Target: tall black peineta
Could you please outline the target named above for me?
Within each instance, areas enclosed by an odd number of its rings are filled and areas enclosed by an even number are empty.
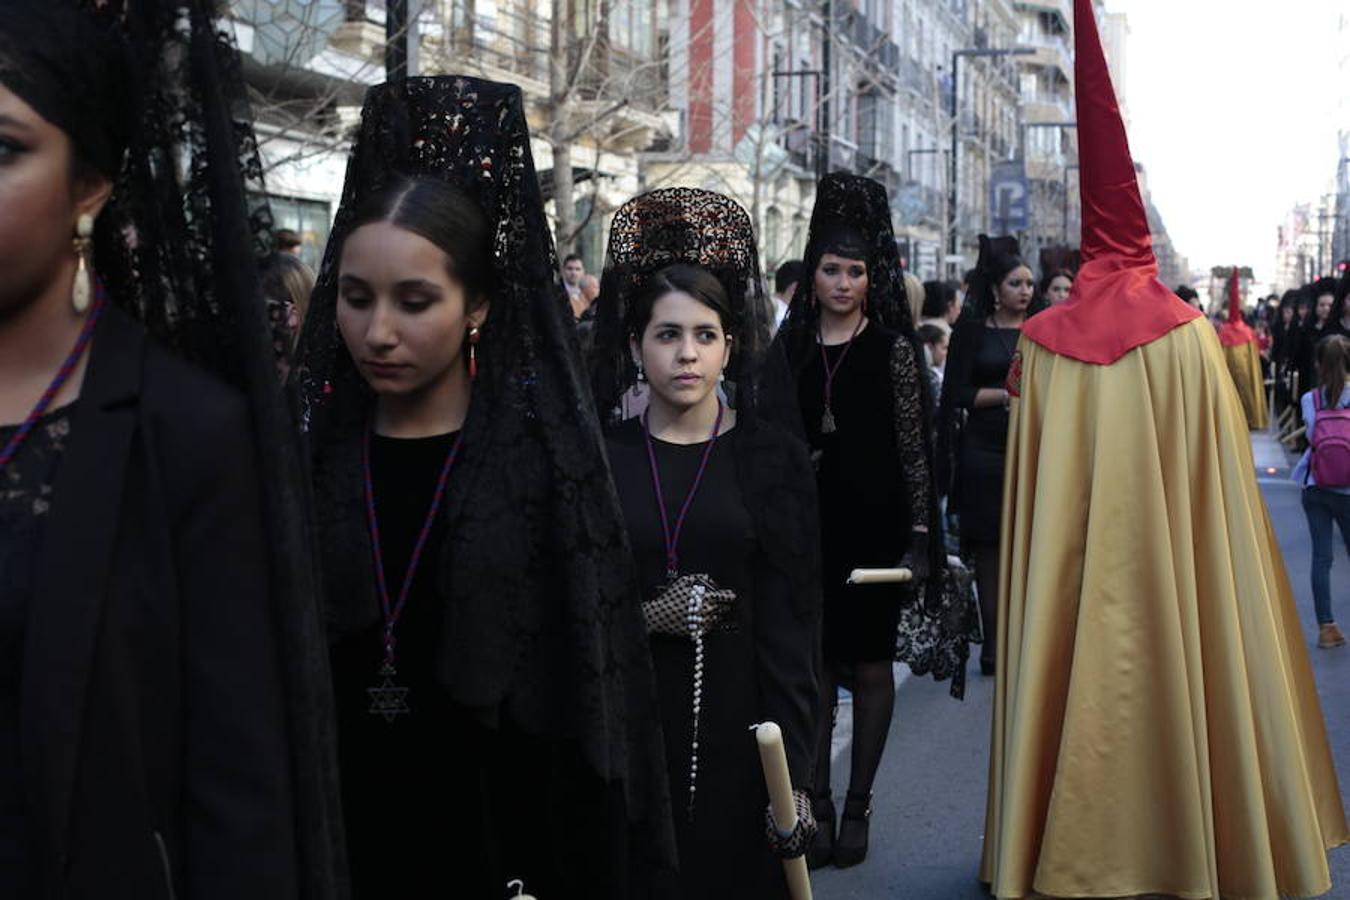
[[[262,471],[268,542],[272,550],[270,580],[285,661],[286,688],[304,897],[330,897],[340,893],[341,848],[335,753],[331,738],[331,700],[311,562],[303,467],[294,430],[276,382],[275,361],[258,273],[258,258],[271,250],[271,222],[239,55],[228,34],[219,28],[214,0],[3,0],[0,4],[0,81],[70,138],[76,162],[114,181],[113,194],[95,224],[94,269],[113,301],[136,317],[160,341],[247,395],[253,424],[253,445]]]
[[[638,849],[652,858],[635,880],[674,862],[660,736],[651,724],[652,673],[623,523],[577,350],[577,344],[533,162],[520,88],[463,76],[413,77],[368,91],[338,211],[301,340],[295,373],[314,452],[314,476],[330,627],[337,632],[365,627],[378,620],[369,558],[350,549],[369,540],[362,525],[359,449],[375,401],[337,332],[337,283],[344,244],[368,198],[397,178],[438,179],[452,184],[480,207],[490,232],[490,303],[478,348],[478,367],[455,470],[443,502],[447,536],[435,565],[446,606],[436,659],[436,677],[450,697],[491,724],[506,722],[529,734],[574,742],[596,774],[623,793]]]
[[[650,276],[676,263],[699,265],[719,280],[726,294],[734,317],[732,360],[725,375],[735,389],[732,401],[745,416],[753,403],[752,378],[767,343],[769,307],[766,299],[753,228],[746,210],[728,197],[700,189],[678,187],[655,190],[628,201],[613,217],[597,309],[594,344],[589,357],[593,395],[603,421],[616,418],[620,395],[635,383],[638,374],[627,343],[634,330],[631,313],[634,300]]]

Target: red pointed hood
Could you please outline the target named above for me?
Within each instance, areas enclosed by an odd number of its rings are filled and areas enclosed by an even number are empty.
[[[1254,341],[1256,336],[1252,329],[1243,321],[1239,281],[1239,268],[1235,266],[1229,278],[1227,287],[1229,303],[1228,320],[1218,330],[1219,341],[1225,346],[1237,346]]]
[[[1080,161],[1080,189],[1082,209],[1082,264],[1066,302],[1028,319],[1022,331],[1029,339],[1061,355],[1096,364],[1110,364],[1134,348],[1150,342],[1200,315],[1159,281],[1148,221],[1117,100],[1110,78],[1090,0],[1074,0],[1075,84]]]

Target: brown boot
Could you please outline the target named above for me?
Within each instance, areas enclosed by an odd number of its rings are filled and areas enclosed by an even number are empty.
[[[1328,649],[1340,647],[1346,645],[1346,638],[1335,622],[1320,625],[1319,631],[1318,647],[1324,649]]]

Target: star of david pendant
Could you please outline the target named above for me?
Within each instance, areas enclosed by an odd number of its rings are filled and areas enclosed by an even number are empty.
[[[835,419],[830,408],[826,406],[822,419],[821,430],[823,434],[833,434],[837,429]]]
[[[410,708],[407,702],[408,688],[397,686],[394,682],[396,671],[393,665],[387,662],[382,665],[379,674],[382,680],[378,686],[366,689],[371,699],[370,714],[383,717],[391,725],[398,716],[410,714]]]

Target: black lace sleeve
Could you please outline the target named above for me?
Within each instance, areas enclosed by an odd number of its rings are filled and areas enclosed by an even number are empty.
[[[928,449],[928,437],[924,424],[922,392],[926,389],[926,379],[921,375],[913,344],[901,335],[893,344],[889,362],[894,401],[894,412],[897,447],[902,470],[904,487],[915,525],[927,522],[927,515],[933,496],[933,480]]]

